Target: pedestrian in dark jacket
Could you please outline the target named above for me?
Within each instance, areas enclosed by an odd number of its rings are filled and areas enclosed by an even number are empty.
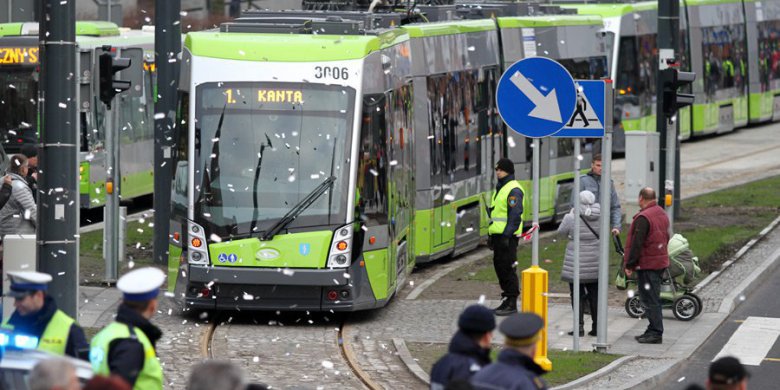
[[[547,385],[540,376],[546,372],[533,360],[544,323],[543,318],[533,313],[523,312],[512,315],[501,323],[499,329],[505,336],[505,345],[498,357],[498,361],[487,366],[472,377],[471,383],[475,389],[484,390],[533,390],[546,389]]]
[[[580,243],[579,259],[580,301],[583,306],[587,303],[590,310],[592,321],[592,327],[588,335],[596,336],[597,321],[598,277],[600,252],[599,247],[599,238],[596,233],[598,228],[601,211],[594,194],[588,190],[580,192],[579,198],[581,205],[580,212],[581,218],[579,231]],[[575,220],[574,209],[565,215],[558,229],[558,234],[567,236],[569,240],[566,249],[564,262],[561,274],[561,279],[569,284],[573,308],[574,284],[574,224]],[[579,335],[584,337],[584,311],[581,306],[579,313]]]
[[[38,189],[37,182],[38,168],[37,170],[38,156],[38,148],[33,144],[24,144],[19,152],[28,158],[28,171],[25,179],[33,194],[33,198],[37,201]]]
[[[15,310],[3,327],[12,328],[14,333],[33,336],[38,338],[37,349],[57,355],[63,355],[88,360],[89,346],[82,328],[70,316],[59,310],[53,298],[47,294],[48,283],[52,280],[51,276],[45,273],[24,271],[8,271],[8,275],[11,282],[10,290],[6,295],[13,297]]]
[[[593,193],[597,202],[600,202],[600,189],[602,169],[602,157],[600,153],[596,153],[593,157],[590,171],[586,174],[581,176],[581,191],[589,191]],[[611,231],[613,235],[618,235],[620,231],[622,219],[622,213],[619,198],[614,187],[614,183],[610,178],[610,209],[608,213],[605,209],[603,213],[610,216],[610,221]],[[577,199],[572,192],[572,203]]]
[[[636,270],[640,300],[645,307],[649,324],[644,334],[634,337],[639,343],[658,344],[662,343],[663,326],[661,308],[660,289],[665,269],[669,267],[668,244],[670,237],[670,224],[667,214],[656,202],[656,193],[652,188],[646,187],[640,191],[638,199],[640,210],[633,218],[628,234],[624,257],[624,267],[627,276],[631,276]]]
[[[495,320],[493,312],[489,309],[481,305],[471,305],[462,312],[458,320],[458,330],[451,340],[447,354],[434,364],[431,373],[431,382],[430,389],[439,390],[452,387],[457,382],[463,382],[467,383],[470,378],[483,367],[490,363],[490,351],[493,330],[495,329]]]
[[[10,198],[12,193],[12,177],[9,175],[5,175],[3,178],[3,183],[1,188],[0,186],[0,209],[2,209]]]

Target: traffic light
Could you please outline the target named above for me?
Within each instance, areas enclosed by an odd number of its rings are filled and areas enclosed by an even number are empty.
[[[131,60],[127,58],[114,57],[111,53],[111,46],[103,46],[104,53],[99,56],[99,88],[100,100],[111,109],[111,103],[115,96],[117,94],[130,89],[131,85],[130,81],[114,79],[114,74],[131,66]]]
[[[660,75],[663,87],[663,111],[666,117],[671,117],[681,108],[687,106],[692,105],[694,101],[694,95],[687,93],[679,93],[678,89],[690,84],[695,80],[696,73],[690,72],[684,72],[672,67],[660,71]]]

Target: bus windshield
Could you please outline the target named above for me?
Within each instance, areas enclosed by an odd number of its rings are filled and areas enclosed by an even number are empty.
[[[355,91],[348,87],[301,83],[207,83],[199,86],[196,93],[195,176],[195,218],[211,233],[222,237],[248,235],[256,236],[268,229],[304,198],[331,176],[337,177],[328,190],[308,207],[287,228],[323,225],[346,220],[346,200],[349,166],[348,148],[351,138]]]
[[[0,66],[0,90],[2,94],[0,98],[0,139],[9,153],[14,153],[19,151],[23,143],[36,143],[38,87],[38,74],[34,66]]]

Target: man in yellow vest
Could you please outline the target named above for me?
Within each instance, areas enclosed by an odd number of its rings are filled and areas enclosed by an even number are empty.
[[[61,356],[65,355],[86,360],[88,356],[89,348],[84,332],[74,319],[58,309],[54,299],[46,294],[48,283],[52,281],[51,275],[39,272],[21,271],[8,271],[8,276],[11,282],[10,291],[5,295],[13,297],[15,310],[3,327],[13,329],[13,333],[33,336],[38,338],[38,345],[37,349]]]
[[[154,390],[163,388],[163,371],[156,354],[155,345],[162,335],[161,330],[149,321],[157,310],[157,298],[159,290],[165,279],[165,274],[159,269],[148,267],[131,271],[118,280],[117,287],[123,294],[123,301],[120,305],[114,322],[105,327],[92,340],[89,359],[96,374],[107,376],[111,374],[119,375],[134,387],[132,389]]]
[[[524,194],[519,182],[514,179],[514,163],[505,157],[497,162],[495,169],[498,182],[492,198],[490,207],[489,244],[494,253],[493,260],[494,266],[502,292],[502,302],[494,311],[497,316],[505,316],[517,312],[517,301],[519,294],[519,282],[516,267],[518,236],[522,230],[523,199]]]

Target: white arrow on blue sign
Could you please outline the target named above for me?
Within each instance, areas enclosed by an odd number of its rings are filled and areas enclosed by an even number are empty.
[[[507,125],[513,130],[527,137],[538,138],[549,136],[555,134],[567,124],[575,109],[577,95],[573,79],[569,73],[562,65],[555,61],[544,57],[530,57],[516,62],[506,70],[499,81],[496,94],[497,104],[499,114]]]

